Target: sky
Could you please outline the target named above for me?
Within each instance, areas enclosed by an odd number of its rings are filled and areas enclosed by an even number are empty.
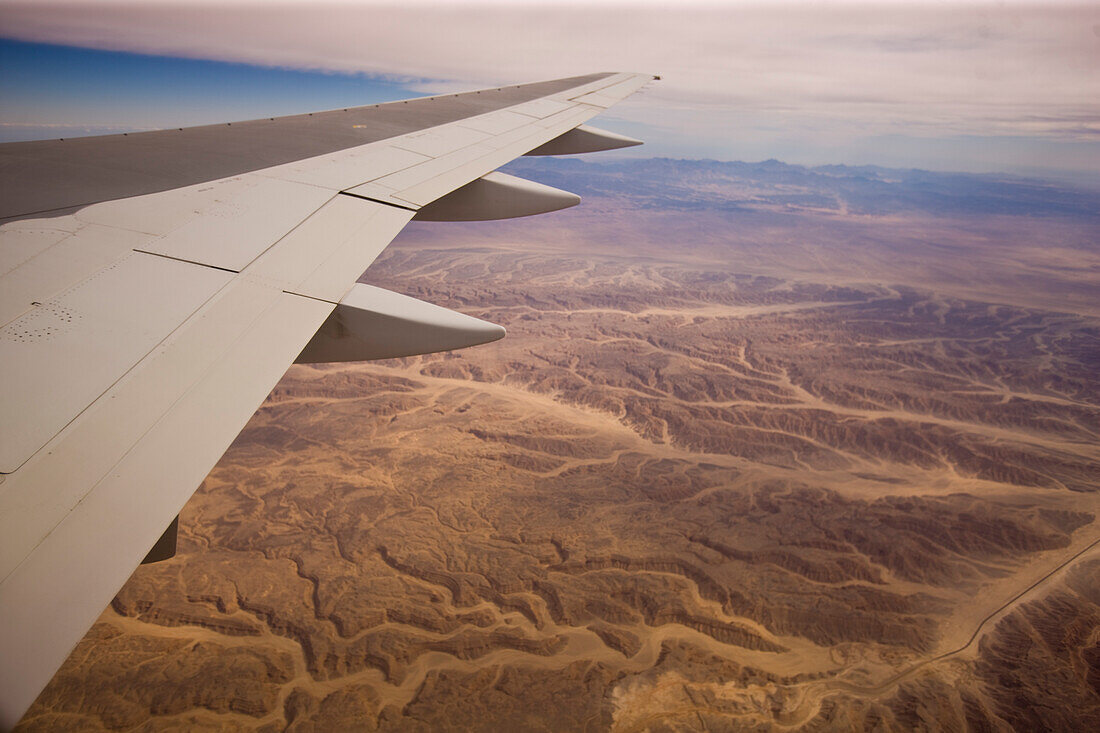
[[[511,2],[261,2],[257,0],[108,2],[38,0],[31,4],[0,3],[0,140],[200,124],[308,111],[609,70],[659,73],[663,79],[599,118],[601,125],[648,141],[624,154],[740,160],[776,159],[809,165],[838,163],[1092,177],[1100,168],[1100,3],[936,2],[647,2],[643,0]]]

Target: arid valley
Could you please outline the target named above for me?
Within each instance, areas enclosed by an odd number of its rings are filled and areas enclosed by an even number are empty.
[[[623,159],[618,162],[520,161],[509,171],[582,194],[581,207],[541,217],[480,224],[413,224],[373,264],[362,280],[502,324],[508,338],[465,351],[381,362],[292,367],[183,511],[177,557],[138,569],[25,717],[19,730],[563,731],[796,730],[1100,730],[1100,194],[1022,179],[855,168]]]

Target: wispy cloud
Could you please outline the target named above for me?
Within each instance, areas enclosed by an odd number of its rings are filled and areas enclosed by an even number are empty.
[[[1100,9],[1096,5],[944,4],[813,4],[531,3],[492,4],[230,3],[55,4],[40,1],[30,5],[0,5],[0,27],[8,37],[109,49],[387,76],[434,92],[611,69],[661,73],[664,81],[617,111],[618,117],[632,124],[658,126],[675,135],[755,135],[758,141],[781,132],[826,141],[853,134],[932,136],[984,135],[1040,138],[1065,142],[1100,142],[1095,120],[1100,112]]]

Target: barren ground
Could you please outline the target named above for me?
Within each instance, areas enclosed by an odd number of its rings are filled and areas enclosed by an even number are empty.
[[[292,367],[182,513],[179,556],[136,572],[24,719],[22,730],[588,730],[1097,729],[1100,725],[1100,280],[1097,220],[1077,213],[932,211],[857,202],[843,187],[720,175],[683,164],[659,201],[613,171],[572,171],[593,192],[578,210],[531,220],[478,225],[412,225],[363,279],[506,325],[507,340],[466,351],[385,362]]]

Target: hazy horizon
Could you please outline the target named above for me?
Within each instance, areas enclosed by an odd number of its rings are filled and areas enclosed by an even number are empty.
[[[1100,9],[1081,5],[884,3],[692,3],[673,11],[647,2],[598,3],[590,7],[567,3],[430,4],[280,3],[263,8],[245,1],[224,5],[188,2],[121,3],[0,3],[0,89],[6,102],[0,113],[0,141],[177,127],[310,111],[611,70],[659,73],[663,79],[601,117],[600,125],[644,139],[648,146],[622,155],[725,160],[778,160],[801,165],[846,164],[968,172],[1000,172],[1088,181],[1100,166]]]
[[[51,3],[0,6],[0,136],[81,134],[220,123],[205,132],[4,147],[11,199],[44,186],[67,201],[21,207],[3,228],[12,373],[52,393],[33,425],[60,426],[5,485],[6,524],[29,554],[4,587],[11,680],[57,622],[48,655],[72,640],[144,547],[178,508],[176,555],[134,570],[14,730],[372,731],[909,730],[1100,730],[1100,184],[1100,11],[1084,6],[893,4],[570,5],[355,6]],[[588,115],[588,83],[551,83],[527,106],[478,115],[530,89],[231,129],[224,123],[609,70],[654,71],[664,77],[592,121],[648,144],[584,157],[517,156]],[[583,204],[535,217],[433,222],[423,206],[490,169],[577,194]],[[430,350],[435,329],[465,330],[457,313],[500,326],[508,337],[476,347],[360,362],[294,363],[275,381],[293,355],[380,356],[409,336]],[[99,542],[74,568],[106,567],[76,584],[65,550]],[[224,445],[229,447],[180,510],[181,501]]]

